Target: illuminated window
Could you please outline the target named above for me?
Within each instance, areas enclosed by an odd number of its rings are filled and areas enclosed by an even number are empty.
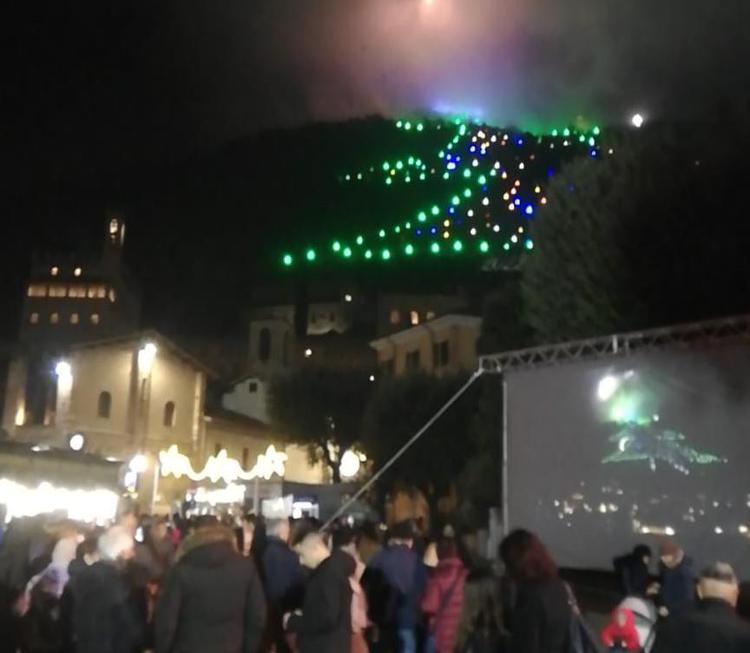
[[[88,298],[93,299],[97,298],[99,299],[103,299],[107,297],[106,287],[102,285],[90,285],[88,288]]]
[[[390,322],[392,325],[396,325],[400,324],[401,320],[401,316],[399,311],[396,309],[392,309],[390,313]]]
[[[263,328],[260,332],[259,336],[258,353],[258,357],[261,362],[265,362],[270,359],[271,349],[271,331],[267,328]]]
[[[33,284],[28,286],[27,295],[30,297],[47,297],[47,286],[43,284]]]
[[[74,268],[74,276],[76,277],[80,277],[82,273],[82,269],[81,267],[78,267]]]
[[[59,320],[59,315],[57,312],[53,312],[50,316],[50,323],[53,324],[58,324]]]
[[[52,276],[58,276],[59,272],[59,268],[57,266],[53,266],[50,270],[51,277]]]
[[[109,298],[110,302],[114,303],[116,300],[116,292],[114,288],[110,288],[109,291]]]
[[[411,311],[410,314],[410,323],[415,326],[419,324],[420,322],[419,313],[416,311]]]
[[[30,314],[29,320],[31,324],[38,324],[39,320],[39,313],[35,312],[34,312]]]
[[[86,292],[86,286],[80,285],[71,285],[68,289],[68,297],[75,298],[85,298],[87,293]]]
[[[67,287],[63,285],[50,285],[49,290],[49,297],[61,298],[66,297],[67,293]]]
[[[75,325],[79,324],[79,314],[77,313],[72,313],[70,316],[70,323]]]
[[[167,401],[164,407],[163,422],[164,426],[171,427],[175,426],[176,414],[176,409],[174,401]]]
[[[100,322],[100,318],[99,314],[95,313],[94,313],[90,316],[90,320],[93,325],[98,325]]]
[[[111,404],[112,400],[110,392],[104,391],[99,394],[97,405],[97,413],[98,417],[103,418],[109,418],[111,411]]]
[[[429,321],[435,319],[436,315],[434,311],[427,311],[426,316],[426,320]]]

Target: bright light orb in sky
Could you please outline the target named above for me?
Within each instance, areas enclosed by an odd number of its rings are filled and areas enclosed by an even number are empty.
[[[631,118],[631,123],[634,127],[639,128],[643,125],[645,119],[644,119],[643,115],[639,113],[635,113]]]

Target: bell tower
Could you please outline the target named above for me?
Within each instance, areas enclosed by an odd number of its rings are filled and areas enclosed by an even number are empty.
[[[125,233],[125,222],[121,213],[117,212],[108,212],[106,215],[106,223],[105,240],[103,250],[103,258],[109,263],[120,264],[124,245]]]

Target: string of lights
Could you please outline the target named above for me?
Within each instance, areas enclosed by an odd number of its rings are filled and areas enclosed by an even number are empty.
[[[567,160],[583,156],[599,159],[604,151],[600,143],[601,129],[597,126],[586,128],[565,127],[543,134],[494,127],[457,118],[453,120],[435,119],[394,121],[393,126],[408,139],[447,134],[442,147],[429,158],[415,154],[394,157],[363,169],[347,172],[340,178],[341,184],[383,184],[387,193],[393,187],[432,182],[441,195],[398,223],[383,225],[377,229],[331,239],[327,242],[281,253],[281,264],[286,268],[330,262],[366,262],[404,260],[420,256],[499,256],[533,250],[534,242],[530,235],[530,224],[546,206],[548,201],[544,191],[548,181]],[[394,206],[392,214],[404,213]]]

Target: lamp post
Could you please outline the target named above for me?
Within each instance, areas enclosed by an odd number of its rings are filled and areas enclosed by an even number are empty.
[[[151,385],[153,365],[158,351],[157,346],[152,342],[145,342],[137,354],[137,363],[139,396],[136,405],[136,415],[138,452],[148,451],[148,442]],[[151,461],[151,457],[140,452],[133,460],[138,460],[137,465],[140,469],[136,470],[138,474],[139,497],[142,494],[148,496],[148,502],[149,512],[153,512],[157,489],[159,469],[158,459],[153,460],[154,468],[152,477],[146,474],[148,465]]]
[[[66,432],[66,423],[68,423],[71,404],[71,398],[73,383],[73,374],[71,364],[65,360],[59,360],[55,367],[55,372],[57,379],[57,385],[55,413],[55,422],[62,432]]]

